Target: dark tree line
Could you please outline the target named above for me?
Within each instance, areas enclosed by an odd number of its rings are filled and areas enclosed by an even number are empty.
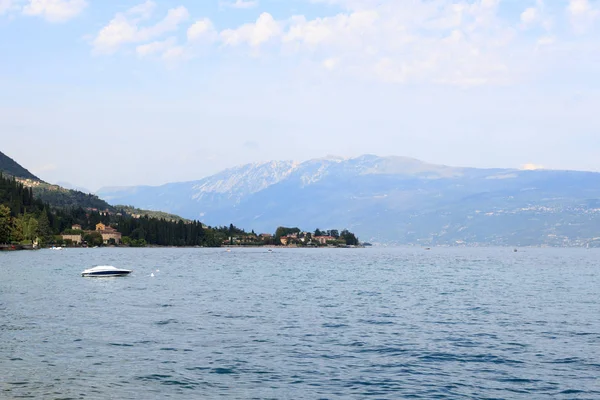
[[[33,192],[31,188],[27,188],[18,182],[13,178],[3,176],[0,171],[0,203],[8,207],[12,215],[14,216],[28,212],[32,212],[43,208],[44,206],[43,202],[34,198]]]
[[[219,246],[220,242],[214,232],[204,228],[200,222],[196,221],[185,223],[181,220],[177,222],[163,219],[151,218],[147,216],[139,218],[134,218],[126,216],[121,216],[116,220],[115,227],[120,232],[134,244],[142,241],[148,244],[166,246],[207,246],[212,247]]]

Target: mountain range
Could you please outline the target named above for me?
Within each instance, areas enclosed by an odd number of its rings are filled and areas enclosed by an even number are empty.
[[[364,155],[356,158],[330,157],[303,162],[275,161],[238,166],[197,181],[173,183],[157,186],[114,187],[100,189],[96,195],[112,204],[127,204],[140,208],[170,212],[214,226],[232,223],[243,228],[263,232],[273,232],[277,226],[296,226],[306,229],[344,227],[356,232],[361,239],[378,243],[436,245],[541,245],[600,246],[600,173],[569,171],[465,168],[431,164],[405,157],[383,157]]]

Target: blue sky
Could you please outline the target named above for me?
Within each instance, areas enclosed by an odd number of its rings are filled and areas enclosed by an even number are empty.
[[[0,120],[1,150],[50,182],[64,181],[94,189],[103,186],[149,184],[198,179],[225,168],[244,163],[280,159],[302,160],[330,155],[351,157],[365,153],[410,156],[434,163],[481,167],[520,167],[524,165],[600,171],[600,0],[288,0],[226,1],[0,0]]]

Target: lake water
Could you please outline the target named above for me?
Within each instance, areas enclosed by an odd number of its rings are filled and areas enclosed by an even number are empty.
[[[600,251],[573,249],[520,249],[517,253],[505,248],[433,248],[430,252],[419,248],[372,248],[364,249],[275,249],[272,254],[263,249],[142,249],[73,249],[50,251],[0,253],[0,399],[26,398],[51,399],[182,399],[201,398],[262,399],[599,399],[600,391]],[[81,278],[81,270],[102,263],[135,270],[131,276],[118,278]]]

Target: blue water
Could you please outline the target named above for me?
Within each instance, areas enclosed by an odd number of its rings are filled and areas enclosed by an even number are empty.
[[[367,249],[290,250],[235,249],[228,253],[221,249],[93,249],[0,253],[0,398],[75,399],[180,399],[203,398],[253,399],[600,399],[600,251],[567,249],[467,249],[371,248]],[[100,263],[135,269],[131,276],[119,278],[81,278],[80,271]]]

